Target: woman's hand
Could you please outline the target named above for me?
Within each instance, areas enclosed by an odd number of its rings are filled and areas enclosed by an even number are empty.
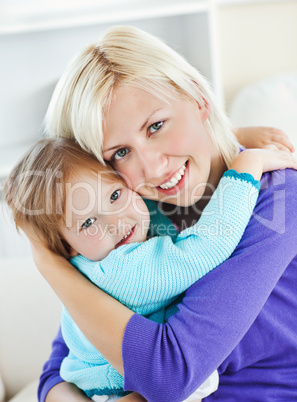
[[[275,145],[278,149],[283,150],[294,152],[294,147],[290,140],[285,132],[279,129],[270,127],[243,127],[239,128],[234,128],[233,132],[236,136],[240,144],[241,144],[246,148],[262,148],[268,145]]]
[[[122,341],[125,329],[128,322],[134,313],[97,287],[84,276],[63,257],[56,254],[51,251],[41,242],[33,229],[29,225],[23,224],[21,228],[29,239],[31,244],[34,261],[38,269],[57,295],[83,333],[94,346],[119,373],[123,376]]]
[[[264,172],[281,169],[290,168],[297,170],[297,160],[294,158],[292,153],[287,150],[286,151],[280,150],[274,145],[267,145],[260,149],[248,149],[241,152],[235,159],[232,164],[230,168],[235,170],[239,173],[248,173],[252,174],[255,179],[259,180]]]

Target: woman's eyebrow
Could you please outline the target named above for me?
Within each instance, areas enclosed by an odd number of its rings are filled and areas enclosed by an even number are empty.
[[[163,108],[161,107],[156,109],[149,115],[141,126],[139,130],[140,133],[145,127],[148,123],[152,116],[157,112]],[[109,151],[116,149],[124,148],[126,146],[120,145],[116,145],[109,148],[103,149],[102,152],[103,154]]]
[[[116,149],[124,148],[124,146],[120,145],[116,145],[114,146],[113,146],[109,148],[103,149],[102,152],[104,154],[106,152]]]
[[[139,132],[140,131],[142,131],[148,123],[148,122],[153,115],[157,112],[163,108],[161,107],[162,108],[155,109],[147,118],[140,128]]]

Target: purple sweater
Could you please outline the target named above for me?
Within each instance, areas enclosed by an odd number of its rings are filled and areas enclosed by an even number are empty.
[[[123,355],[125,378],[125,390],[137,391],[150,402],[180,402],[190,395],[217,367],[220,375],[220,389],[203,401],[217,400],[221,402],[244,401],[297,401],[297,188],[297,172],[290,170],[265,174],[261,180],[262,188],[254,214],[237,249],[227,261],[188,289],[176,315],[172,316],[166,324],[158,324],[136,314],[130,320],[125,331],[123,343]],[[43,369],[38,392],[40,402],[44,400],[49,389],[62,380],[59,376],[60,363],[68,352],[60,331],[53,342],[52,354]]]

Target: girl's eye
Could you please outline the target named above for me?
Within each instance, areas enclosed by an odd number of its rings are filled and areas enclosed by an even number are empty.
[[[153,124],[150,126],[149,127],[149,133],[152,134],[159,130],[163,125],[164,123],[164,121],[160,121],[158,122],[157,122]]]
[[[128,148],[123,148],[119,149],[115,154],[114,153],[113,160],[118,160],[126,156],[126,155],[129,151]]]
[[[94,218],[89,218],[82,224],[81,228],[84,229],[88,228],[97,220]]]
[[[112,203],[117,200],[120,196],[121,190],[117,190],[113,192],[110,198],[110,202]]]

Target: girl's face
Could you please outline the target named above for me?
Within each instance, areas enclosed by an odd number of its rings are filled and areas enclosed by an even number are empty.
[[[182,206],[192,205],[200,199],[205,191],[207,183],[216,184],[216,178],[212,177],[211,172],[218,164],[219,154],[204,126],[209,113],[208,107],[200,107],[196,101],[188,100],[184,98],[163,100],[143,90],[134,87],[125,86],[115,89],[105,123],[103,149],[103,156],[122,176],[130,188],[147,198]]]
[[[65,224],[61,228],[61,232],[64,238],[71,247],[72,251],[72,255],[80,254],[91,260],[98,261],[104,258],[113,250],[121,245],[136,242],[142,242],[146,240],[150,220],[148,210],[144,202],[140,196],[124,185],[124,183],[117,181],[104,180],[100,175],[96,176],[93,172],[93,174],[81,174],[73,177],[71,181],[66,184],[66,195]]]

